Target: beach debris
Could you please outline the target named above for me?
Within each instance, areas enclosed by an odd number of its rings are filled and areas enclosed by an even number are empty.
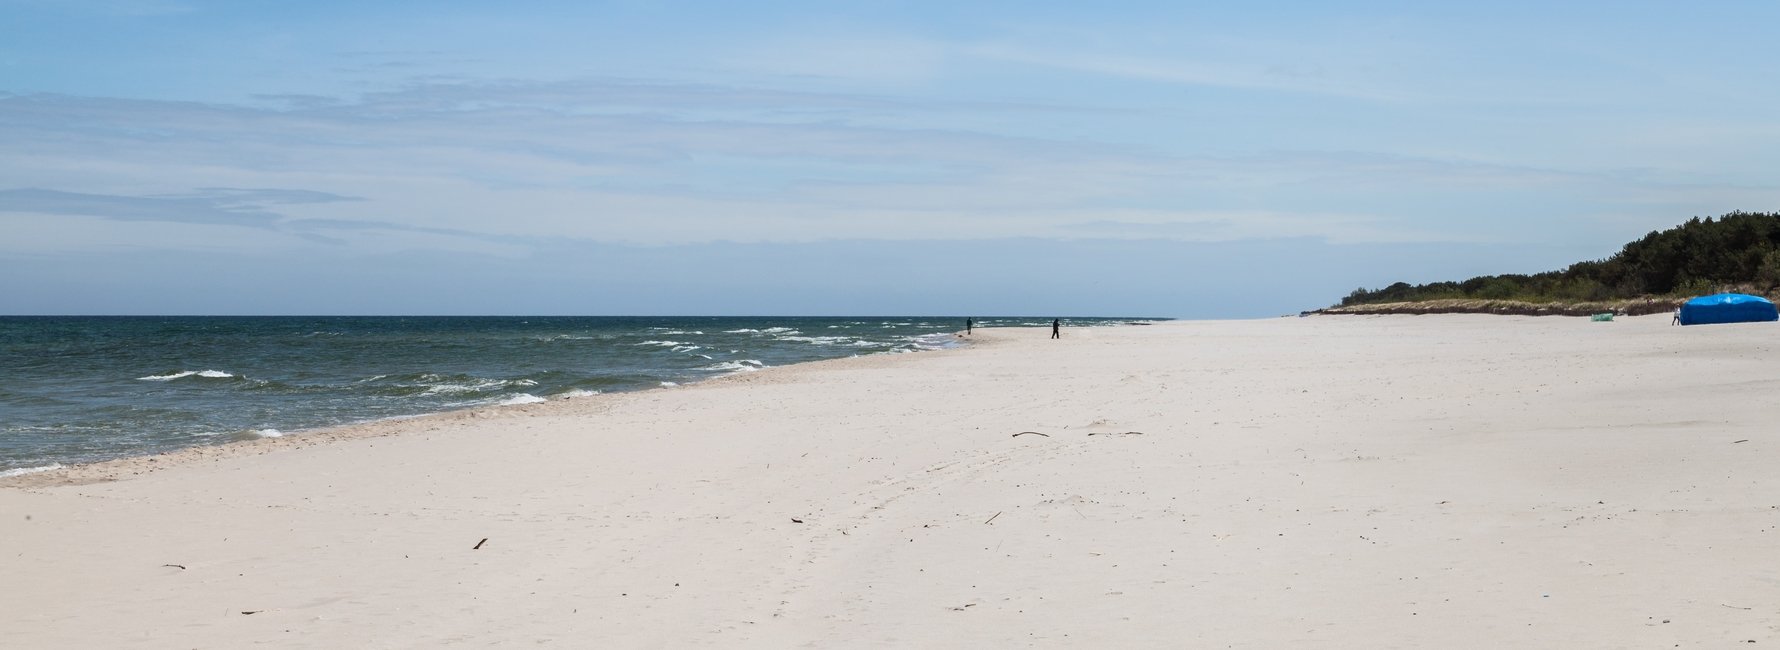
[[[488,538],[482,538],[471,550],[479,550],[488,540]]]
[[[1086,435],[1092,436],[1097,435],[1106,435],[1110,436],[1114,435],[1118,435],[1122,436],[1127,435],[1145,435],[1145,433],[1140,431],[1128,431],[1124,432],[1092,432]]]
[[[952,611],[963,611],[967,608],[976,606],[976,603],[970,603],[960,606],[950,607],[949,609]]]
[[[804,523],[804,520],[797,518],[794,517],[790,519],[793,523],[797,523],[801,524]]]
[[[1747,442],[1750,440],[1746,439],[1741,439],[1743,440],[1732,441],[1734,442],[1730,444],[1735,444]]]
[[[1002,511],[998,511],[997,513],[984,522],[984,524],[989,524],[992,522],[1002,514]]]
[[[170,567],[177,568],[182,570],[186,570],[187,568],[186,566],[178,564],[163,564],[162,567]]]
[[[251,615],[263,612],[265,610],[251,610],[249,611],[241,611],[240,613],[243,615]]]
[[[1045,437],[1050,437],[1050,435],[1045,433],[1033,431],[1023,431],[1018,433],[1012,434],[1011,438],[1012,437],[1017,437],[1021,435],[1025,435],[1029,434],[1034,435],[1039,435]]]
[[[1743,607],[1731,605],[1730,604],[1720,603],[1721,606],[1727,608],[1743,610],[1752,610],[1752,607]]]

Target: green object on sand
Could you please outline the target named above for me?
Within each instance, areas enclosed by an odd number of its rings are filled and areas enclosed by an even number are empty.
[[[1596,322],[1609,322],[1613,320],[1613,313],[1599,313],[1591,316],[1591,321]]]

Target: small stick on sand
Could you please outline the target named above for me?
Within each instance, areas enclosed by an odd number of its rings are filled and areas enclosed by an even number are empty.
[[[473,548],[472,550],[479,550],[488,540],[488,538],[482,538]]]
[[[998,511],[997,513],[983,523],[988,524],[997,519],[1001,513],[1002,515],[1002,511]]]
[[[1020,435],[1032,434],[1033,435],[1038,435],[1046,437],[1050,437],[1049,434],[1033,431],[1024,431],[1012,435],[1011,437],[1017,437]]]

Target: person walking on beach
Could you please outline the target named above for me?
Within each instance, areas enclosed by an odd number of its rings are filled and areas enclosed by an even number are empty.
[[[966,324],[966,335],[970,335],[972,331],[974,323],[972,318],[967,317]]]
[[[1052,325],[1052,330],[1051,339],[1060,339],[1060,319],[1054,319]]]

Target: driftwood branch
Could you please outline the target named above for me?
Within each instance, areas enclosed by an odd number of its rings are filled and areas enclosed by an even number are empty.
[[[1002,514],[1002,511],[998,511],[997,513],[983,523],[988,524],[992,522]]]
[[[1012,435],[1011,437],[1017,437],[1021,435],[1028,435],[1026,434],[1038,435],[1046,437],[1050,437],[1050,435],[1045,433],[1033,431],[1024,431]]]
[[[488,540],[488,538],[482,538],[473,548],[472,550],[479,550]]]

